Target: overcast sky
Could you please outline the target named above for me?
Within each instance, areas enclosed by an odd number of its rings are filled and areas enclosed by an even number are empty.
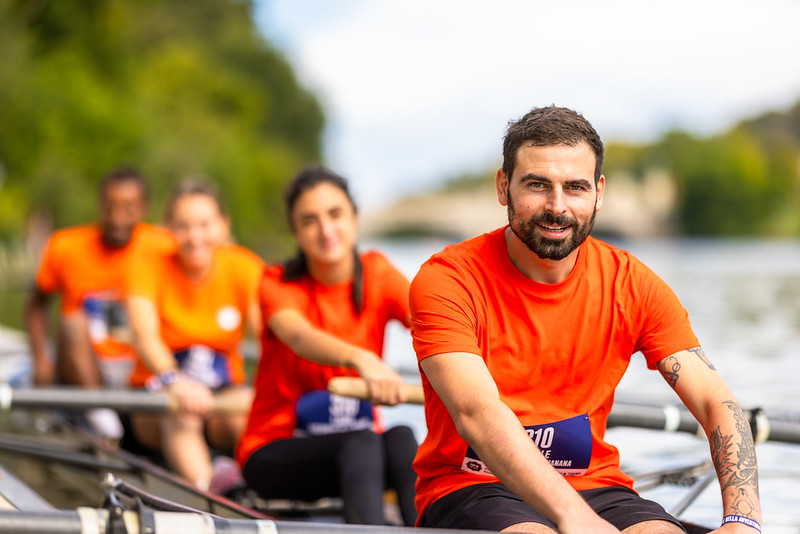
[[[479,172],[499,165],[502,138],[507,123],[534,107],[555,103],[578,110],[590,120],[605,140],[651,141],[670,128],[679,127],[703,135],[722,130],[737,121],[765,111],[786,109],[800,98],[800,0],[674,0],[666,3],[631,0],[520,1],[354,0],[257,0],[256,19],[265,36],[285,53],[303,84],[319,96],[329,120],[324,144],[327,164],[350,180],[362,209],[375,209],[403,195],[428,188],[459,172]]]

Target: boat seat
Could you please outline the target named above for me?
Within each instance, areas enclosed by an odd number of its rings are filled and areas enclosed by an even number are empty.
[[[232,490],[226,496],[238,504],[253,509],[277,519],[335,522],[344,522],[343,515],[343,500],[339,497],[325,497],[317,500],[307,501],[288,499],[266,499],[250,488],[243,487]],[[397,501],[396,493],[392,490],[387,490],[384,494],[384,516],[388,525],[403,525]]]
[[[343,502],[341,498],[335,497],[327,497],[312,501],[307,501],[288,499],[266,499],[260,496],[255,490],[245,487],[240,487],[228,492],[225,496],[241,505],[258,511],[277,519],[289,519],[293,520],[302,519],[341,518],[343,511]]]

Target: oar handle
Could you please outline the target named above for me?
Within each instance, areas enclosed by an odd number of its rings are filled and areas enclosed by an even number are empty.
[[[365,399],[369,399],[369,388],[367,383],[364,379],[355,377],[334,377],[328,383],[328,389],[331,393],[343,396]],[[406,396],[406,403],[415,404],[422,404],[424,400],[423,390],[420,385],[410,384],[407,383],[402,386]]]
[[[214,396],[214,403],[213,412],[219,414],[246,414],[250,411],[253,396],[251,395],[246,399],[236,396],[232,397]]]

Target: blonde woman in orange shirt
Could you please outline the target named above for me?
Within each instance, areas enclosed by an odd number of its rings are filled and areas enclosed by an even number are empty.
[[[214,395],[247,405],[252,397],[251,388],[244,386],[243,361],[239,349],[247,325],[256,336],[260,327],[260,313],[256,302],[257,288],[264,269],[264,263],[249,250],[228,243],[229,221],[213,188],[205,182],[190,180],[180,184],[168,205],[166,223],[175,236],[178,246],[176,253],[157,256],[143,269],[134,270],[129,277],[128,304],[135,345],[139,358],[131,380],[133,386],[165,390],[176,399],[182,409],[179,413],[159,416],[138,414],[131,418],[134,435],[146,448],[162,451],[168,466],[200,488],[222,491],[226,489],[212,485],[213,469],[207,443],[219,450],[232,450],[245,423],[245,414],[216,415],[211,412]]]

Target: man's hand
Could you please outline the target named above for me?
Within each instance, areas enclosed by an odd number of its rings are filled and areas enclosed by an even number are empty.
[[[46,355],[34,359],[33,370],[33,375],[32,379],[34,384],[38,386],[46,386],[51,385],[55,382],[56,367],[53,361]]]

